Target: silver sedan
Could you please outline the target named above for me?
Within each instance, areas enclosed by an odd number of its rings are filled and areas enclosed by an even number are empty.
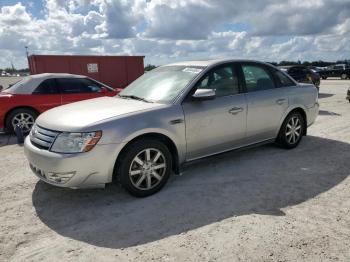
[[[289,149],[296,147],[307,132],[307,127],[313,123],[318,113],[318,93],[316,87],[310,84],[299,84],[287,75],[271,65],[255,61],[237,60],[213,60],[176,63],[160,67],[145,74],[131,84],[117,96],[97,98],[54,108],[39,116],[30,134],[25,141],[24,149],[32,170],[42,180],[53,185],[73,188],[102,187],[111,182],[118,182],[133,195],[142,197],[154,194],[164,186],[172,172],[179,173],[184,163],[197,159],[231,150],[256,144],[274,142],[283,147]]]

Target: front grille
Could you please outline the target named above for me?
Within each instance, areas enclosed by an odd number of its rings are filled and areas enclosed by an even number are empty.
[[[41,149],[45,149],[46,150],[50,149],[51,146],[59,132],[46,129],[37,125],[34,125],[30,133],[30,139],[33,145]]]

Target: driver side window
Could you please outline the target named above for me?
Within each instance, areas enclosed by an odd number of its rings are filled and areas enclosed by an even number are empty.
[[[235,71],[231,65],[227,65],[214,69],[207,74],[197,85],[197,89],[215,89],[217,97],[219,97],[237,94],[239,93],[238,77]]]

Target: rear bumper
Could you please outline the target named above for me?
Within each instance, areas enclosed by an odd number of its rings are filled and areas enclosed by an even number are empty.
[[[308,126],[312,125],[315,121],[318,115],[319,111],[319,104],[317,101],[312,107],[308,108],[307,113],[307,126]]]

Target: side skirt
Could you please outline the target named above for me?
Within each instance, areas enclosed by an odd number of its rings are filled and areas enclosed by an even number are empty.
[[[198,158],[190,159],[180,165],[179,169],[179,173],[176,173],[176,175],[180,175],[181,176],[182,174],[191,164],[200,162],[205,161],[211,157],[224,154],[235,151],[238,152],[243,151],[260,146],[268,144],[273,143],[275,142],[276,138],[272,138],[263,141],[246,145],[230,149],[212,154],[203,156]]]

